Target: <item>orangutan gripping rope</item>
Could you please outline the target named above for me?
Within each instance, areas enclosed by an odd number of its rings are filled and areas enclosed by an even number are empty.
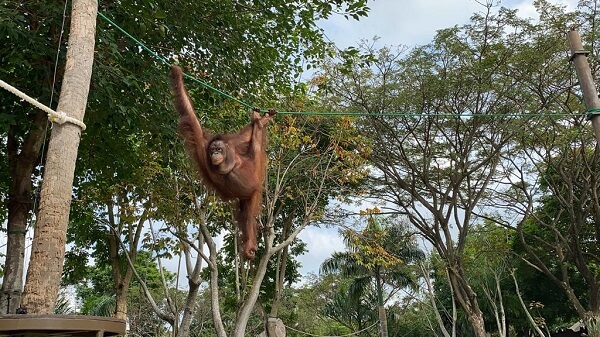
[[[265,147],[266,138],[265,125],[276,113],[273,109],[261,117],[257,111],[253,111],[252,122],[237,133],[212,136],[201,127],[183,83],[183,74],[180,68],[174,65],[171,69],[172,85],[176,108],[180,114],[179,131],[185,142],[186,150],[199,170],[205,185],[216,193],[224,200],[237,199],[236,222],[242,234],[243,255],[250,260],[254,260],[257,246],[257,218],[261,212],[263,185],[266,173],[266,165],[267,161]]]

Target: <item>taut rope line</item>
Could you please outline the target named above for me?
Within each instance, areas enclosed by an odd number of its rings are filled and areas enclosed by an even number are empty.
[[[1,87],[12,93],[36,107],[40,109],[48,114],[48,119],[52,122],[63,124],[67,122],[71,123],[80,127],[82,131],[86,129],[86,125],[81,121],[72,117],[68,116],[65,112],[59,111],[58,112],[51,109],[32,98],[27,95],[16,88],[1,80],[0,81],[0,87]]]

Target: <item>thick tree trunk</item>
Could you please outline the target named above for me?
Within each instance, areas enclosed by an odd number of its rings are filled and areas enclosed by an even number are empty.
[[[124,271],[122,268],[119,252],[119,238],[116,234],[111,232],[108,237],[109,247],[109,259],[112,267],[113,279],[113,287],[115,291],[115,310],[113,316],[119,319],[126,319],[127,315],[127,297],[133,275],[132,267],[126,265]],[[129,252],[131,259],[135,261],[135,252]],[[137,242],[132,243],[137,245]],[[112,224],[113,219],[111,219]]]
[[[114,317],[118,319],[123,319],[124,321],[127,317],[127,296],[130,282],[121,281],[116,288],[115,305],[115,310]]]
[[[32,193],[33,188],[32,179],[33,171],[38,162],[40,152],[44,139],[47,121],[46,113],[37,109],[33,119],[33,125],[19,151],[17,138],[12,127],[9,131],[7,140],[8,158],[11,182],[9,186],[7,236],[8,235],[5,265],[5,270],[0,297],[0,313],[14,314],[20,305],[23,286],[25,238],[29,216],[34,200]]]
[[[589,312],[585,314],[585,319],[584,321],[588,331],[587,335],[591,337],[600,337],[600,312]]]
[[[109,260],[112,268],[113,282],[113,288],[115,292],[115,310],[113,314],[114,317],[120,319],[126,319],[127,311],[127,296],[129,288],[129,280],[126,280],[126,275],[123,275],[119,253],[120,248],[119,245],[119,237],[115,232],[111,231],[108,235],[107,241],[108,241]],[[115,228],[114,216],[112,216],[113,208],[112,203],[109,203],[109,223]],[[125,270],[131,269],[129,268]]]
[[[7,249],[5,264],[5,274],[3,278],[2,291],[0,298],[0,312],[10,314],[14,314],[19,306],[23,289],[24,254],[25,248],[25,238],[29,206],[14,200],[9,200],[8,230]]]
[[[32,314],[47,314],[53,312],[58,293],[64,261],[66,234],[69,216],[73,178],[81,130],[78,126],[70,123],[60,125],[54,124],[50,139],[40,199],[40,208],[32,246],[32,254],[25,285],[22,305]],[[72,19],[64,77],[60,98],[57,110],[65,112],[71,117],[82,120],[84,116],[92,70],[98,0],[73,0]]]
[[[483,316],[479,311],[480,315],[474,312],[470,312],[472,313],[468,313],[468,319],[472,326],[474,331],[475,336],[480,337],[489,337],[490,335],[486,333]]]

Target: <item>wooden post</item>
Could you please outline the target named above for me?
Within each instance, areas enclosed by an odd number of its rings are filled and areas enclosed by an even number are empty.
[[[597,141],[596,146],[596,150],[600,150],[600,103],[593,79],[592,74],[587,61],[587,55],[589,52],[584,51],[579,33],[573,28],[568,32],[567,37],[569,42],[571,54],[571,60],[573,61],[582,92],[585,104],[588,111],[588,117],[591,121]],[[586,313],[584,320],[590,336],[596,337],[600,336],[600,318],[597,312],[590,311]]]
[[[591,121],[597,141],[597,146],[600,145],[600,102],[589,65],[587,59],[587,53],[583,48],[581,38],[577,30],[574,28],[568,32],[567,37],[570,46],[571,56],[571,61],[573,62],[583,95],[584,101],[588,112],[588,116]]]

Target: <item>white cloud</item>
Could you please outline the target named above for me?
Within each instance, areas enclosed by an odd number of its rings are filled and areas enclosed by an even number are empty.
[[[406,45],[411,46],[424,44],[430,42],[437,30],[450,27],[468,21],[472,13],[484,8],[473,0],[427,0],[411,1],[389,0],[378,0],[368,3],[371,8],[368,17],[362,18],[358,22],[352,19],[347,20],[342,16],[334,16],[320,23],[326,34],[340,48],[345,48],[352,45],[356,45],[361,39],[371,39],[375,36],[380,37],[380,43],[384,45]]]
[[[539,16],[534,5],[533,6],[533,1],[529,0],[523,0],[525,1],[520,1],[512,6],[511,7],[518,10],[518,14],[522,17],[533,18],[538,20]],[[576,10],[577,4],[577,0],[555,0],[550,3],[562,6],[566,6],[567,10],[572,11]]]
[[[318,274],[320,265],[323,261],[331,256],[332,253],[336,251],[344,251],[345,247],[337,228],[332,228],[306,227],[299,235],[300,239],[307,244],[308,252],[296,258],[302,265],[300,272],[304,277],[310,273]]]
[[[368,3],[371,9],[369,16],[358,21],[347,19],[339,15],[335,15],[326,20],[319,21],[319,26],[324,29],[326,35],[341,49],[351,46],[355,46],[363,39],[371,40],[375,36],[379,36],[381,45],[399,45],[414,46],[427,44],[432,40],[438,30],[468,23],[473,13],[485,11],[485,7],[474,0],[426,0],[412,1],[390,0],[373,0]],[[537,14],[533,5],[533,0],[505,0],[500,3],[501,6],[517,9],[520,16],[537,18]],[[567,6],[568,10],[576,10],[577,0],[551,0],[551,3]]]
[[[337,228],[330,228],[309,226],[299,234],[299,238],[306,243],[308,251],[303,255],[296,257],[302,266],[299,271],[304,278],[310,274],[318,274],[321,263],[326,259],[330,257],[333,252],[338,251],[344,251],[345,247]],[[187,279],[184,277],[185,273],[185,267],[178,264],[182,262],[177,258],[165,259],[162,262],[164,267],[168,270],[175,273],[179,270],[184,274],[179,277],[179,287],[182,289],[187,289]],[[223,231],[213,238],[218,249],[222,248],[224,239],[225,232]],[[196,259],[198,254],[193,254]],[[202,266],[206,267],[205,262]]]

